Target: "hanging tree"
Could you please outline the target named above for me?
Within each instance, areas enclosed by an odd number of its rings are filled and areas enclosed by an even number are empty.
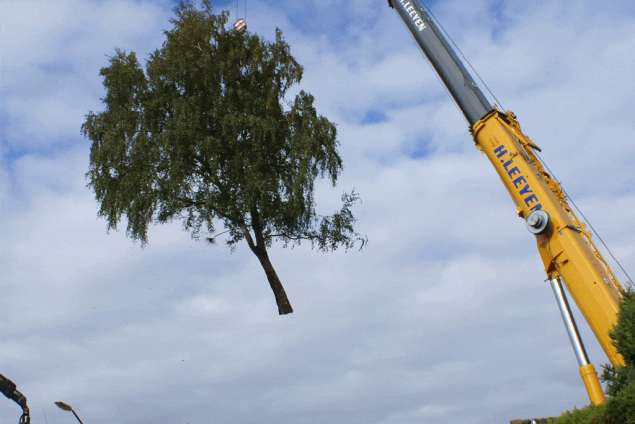
[[[262,265],[281,314],[291,313],[293,309],[268,255],[268,248],[276,241],[286,247],[306,241],[322,251],[349,248],[365,240],[355,232],[351,207],[359,199],[355,192],[343,194],[341,210],[329,216],[317,216],[314,201],[314,182],[319,177],[327,177],[334,186],[342,167],[334,123],[317,113],[312,95],[303,91],[288,98],[289,90],[301,81],[303,69],[294,58],[280,31],[276,32],[275,41],[266,41],[254,34],[226,29],[228,13],[214,14],[210,1],[204,1],[201,8],[187,2],[179,5],[163,45],[151,54],[143,71],[134,52],[117,51],[100,73],[105,87],[104,111],[87,115],[81,131],[92,142],[88,177],[99,204],[99,214],[107,220],[109,228],[115,228],[125,217],[128,236],[146,243],[149,225],[179,219],[196,239],[202,230],[212,233],[222,226],[227,235],[226,242],[231,247],[244,240]]]

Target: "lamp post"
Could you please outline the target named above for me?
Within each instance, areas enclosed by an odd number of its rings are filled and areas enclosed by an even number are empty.
[[[55,404],[58,408],[62,409],[63,411],[72,412],[72,413],[80,424],[83,424],[83,422],[74,410],[71,405],[61,401],[56,401]]]

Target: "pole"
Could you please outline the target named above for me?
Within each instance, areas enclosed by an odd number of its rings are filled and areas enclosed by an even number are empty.
[[[71,411],[77,420],[80,424],[83,424],[83,422],[78,415],[74,410],[75,409],[71,410]]]

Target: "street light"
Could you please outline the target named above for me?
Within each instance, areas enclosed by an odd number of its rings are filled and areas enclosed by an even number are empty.
[[[84,424],[80,418],[74,410],[70,405],[64,402],[60,401],[55,401],[57,402],[54,402],[56,406],[64,411],[71,412],[75,417],[80,424]]]

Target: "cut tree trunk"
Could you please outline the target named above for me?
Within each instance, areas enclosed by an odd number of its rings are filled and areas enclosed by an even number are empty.
[[[258,246],[254,251],[254,253],[258,258],[264,270],[271,288],[274,294],[276,302],[278,307],[279,315],[283,315],[292,313],[293,309],[289,301],[284,288],[275,270],[272,265],[265,247]]]

